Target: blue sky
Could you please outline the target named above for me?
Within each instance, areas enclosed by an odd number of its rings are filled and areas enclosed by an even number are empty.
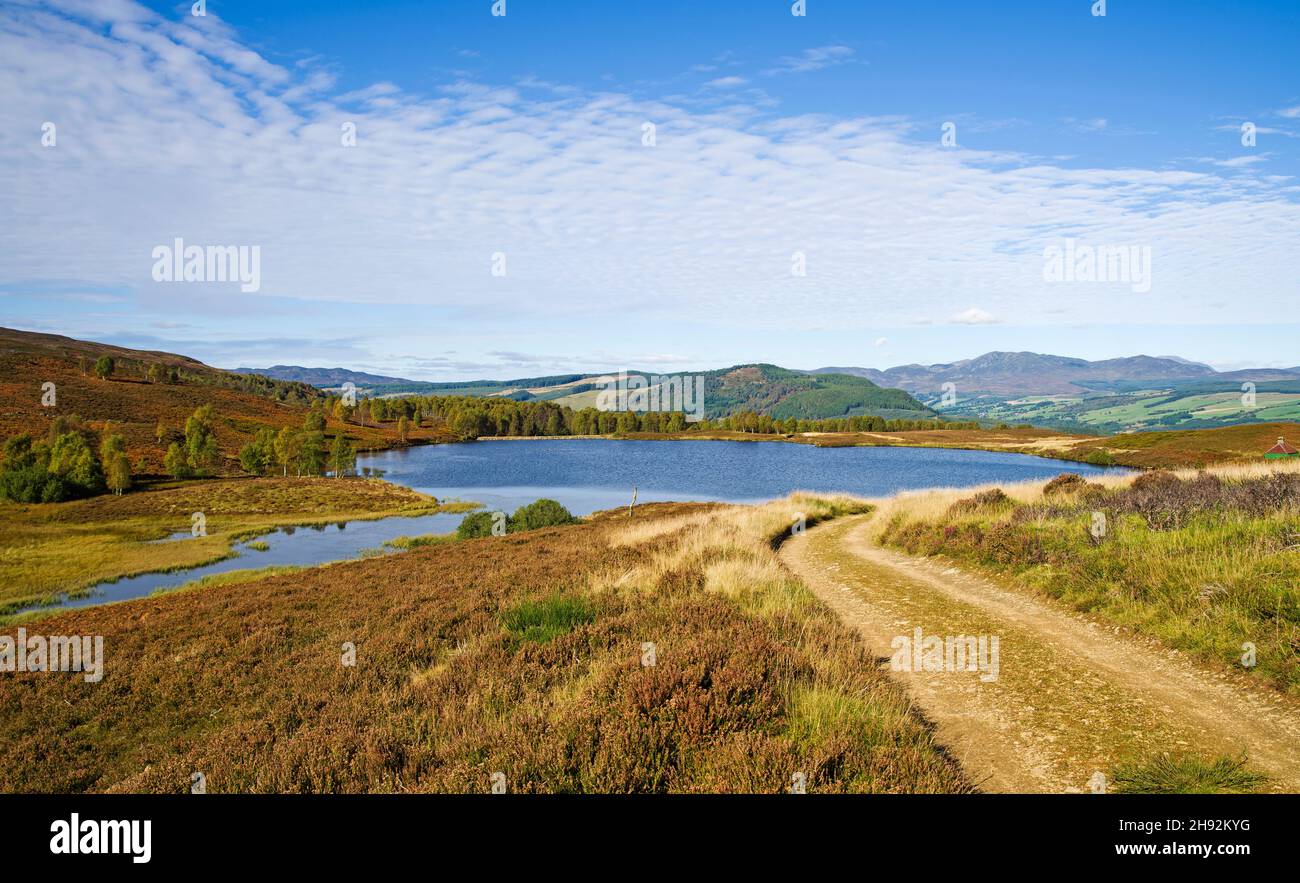
[[[65,0],[0,4],[0,237],[0,310],[3,324],[189,354],[224,367],[286,363],[350,367],[432,380],[636,368],[682,370],[761,360],[797,367],[953,361],[996,348],[1092,357],[1176,354],[1225,367],[1299,365],[1300,69],[1300,3],[1114,2],[1097,18],[1089,0],[987,3],[808,0],[806,17],[791,17],[789,2],[507,0],[505,18],[491,16],[491,0],[426,3],[209,2],[202,18],[184,4]],[[178,236],[188,244],[258,246],[262,285],[253,293],[227,282],[156,282],[151,251]],[[1122,280],[1052,282],[1043,276],[1045,250],[1068,240],[1150,256],[1149,286]],[[57,125],[57,144],[41,144],[44,122]],[[355,125],[356,145],[341,144],[342,126]],[[1254,146],[1241,142],[1245,122],[1255,126]],[[952,123],[956,145],[940,142],[944,124]]]

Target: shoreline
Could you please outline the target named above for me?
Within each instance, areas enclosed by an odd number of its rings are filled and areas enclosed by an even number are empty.
[[[912,430],[893,433],[872,432],[760,434],[713,430],[697,432],[558,436],[481,436],[480,441],[518,441],[560,439],[780,442],[825,447],[917,447],[1024,454],[1045,459],[1096,466],[1119,466],[1142,470],[1161,469],[1202,469],[1220,465],[1264,463],[1264,454],[1281,436],[1300,437],[1300,423],[1272,421],[1204,429],[1168,430],[1100,436],[1084,435],[1030,427],[971,430]]]
[[[495,442],[581,440],[640,441],[723,441],[800,444],[820,448],[853,447],[895,447],[982,451],[992,453],[1020,454],[1065,463],[1080,463],[1092,466],[1142,469],[1147,467],[1119,462],[1090,462],[1083,457],[1064,456],[1068,451],[1061,448],[1042,445],[1043,440],[1071,440],[1075,443],[1100,440],[1096,437],[1053,433],[1049,430],[1011,430],[1006,432],[1038,432],[1039,444],[1035,445],[1032,437],[1024,439],[990,430],[998,438],[1008,440],[1001,443],[966,438],[965,443],[950,443],[946,440],[928,438],[920,441],[887,433],[844,433],[812,432],[792,434],[711,433],[634,433],[622,435],[512,436],[483,436],[474,441]],[[931,430],[922,432],[945,433],[970,433],[974,430]]]

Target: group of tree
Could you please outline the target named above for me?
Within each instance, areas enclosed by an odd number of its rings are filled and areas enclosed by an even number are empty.
[[[220,455],[214,423],[213,407],[209,404],[199,407],[185,422],[183,441],[174,441],[169,445],[164,458],[164,467],[167,473],[176,478],[188,478],[209,475],[219,462]],[[166,438],[165,427],[160,423],[155,432],[160,442]]]
[[[97,432],[75,415],[57,416],[43,439],[25,433],[8,439],[3,446],[3,459],[0,463],[0,497],[23,503],[58,502],[111,492],[119,494],[131,488],[132,474],[124,436],[107,423]],[[262,427],[240,451],[239,462],[246,471],[256,475],[319,475],[329,472],[338,477],[356,473],[356,449],[340,431],[328,440],[325,433],[324,404],[319,403],[309,410],[302,429]],[[213,407],[209,404],[199,407],[186,419],[182,434],[174,434],[160,417],[154,433],[160,446],[169,442],[164,457],[164,470],[174,478],[183,479],[213,475],[221,459]]]
[[[103,354],[91,360],[87,355],[79,357],[82,374],[93,374],[102,380],[118,377],[134,378],[155,384],[211,386],[241,391],[287,404],[308,405],[324,398],[324,393],[306,383],[280,380],[256,374],[243,374],[198,366],[192,369],[180,366],[113,356]]]
[[[239,451],[239,460],[242,468],[252,475],[316,476],[328,471],[338,478],[355,472],[357,451],[341,432],[336,433],[327,448],[324,415],[321,408],[312,408],[305,419],[302,430],[284,426],[279,432],[265,427],[259,430],[254,439]]]
[[[897,432],[901,431],[979,429],[978,422],[931,419],[888,418],[869,414],[820,419],[782,418],[749,410],[710,420],[690,421],[681,411],[604,411],[592,407],[576,409],[546,401],[520,401],[506,397],[413,396],[389,399],[370,399],[360,411],[377,424],[397,419],[399,435],[405,438],[410,426],[443,429],[465,441],[485,436],[526,437],[730,431],[752,434],[792,434],[806,432]]]
[[[37,439],[27,433],[7,439],[3,449],[3,462],[0,466],[0,496],[22,503],[55,502],[96,495],[109,491],[119,494],[131,487],[131,472],[123,436],[114,432],[108,423],[100,433],[90,429],[74,415],[55,418],[45,439]]]

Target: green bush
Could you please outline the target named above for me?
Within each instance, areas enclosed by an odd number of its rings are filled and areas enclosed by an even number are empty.
[[[1102,449],[1095,449],[1087,454],[1083,461],[1091,465],[1106,466],[1115,465],[1116,461],[1114,457],[1109,451]]]
[[[457,539],[470,539],[491,536],[494,519],[493,512],[481,511],[471,513],[463,519],[457,529]]]
[[[513,515],[506,520],[505,532],[514,533],[535,530],[547,527],[571,524],[579,521],[563,505],[554,500],[543,498],[517,509]],[[473,512],[464,518],[458,527],[456,535],[458,539],[468,539],[492,536],[496,513],[489,511]]]
[[[543,498],[516,510],[509,522],[509,530],[513,532],[534,530],[546,527],[570,524],[577,520],[564,506],[552,499]]]
[[[29,435],[22,435],[9,439],[5,444],[3,470],[0,474],[0,496],[20,503],[59,502],[75,498],[103,493],[106,488],[102,467],[82,432],[74,431],[58,434],[52,447],[34,442]]]

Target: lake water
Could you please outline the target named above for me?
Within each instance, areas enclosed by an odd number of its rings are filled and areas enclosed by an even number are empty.
[[[466,500],[511,513],[518,507],[543,497],[557,500],[577,516],[629,504],[635,486],[638,502],[677,501],[754,502],[784,496],[795,490],[840,491],[870,497],[926,487],[963,487],[986,483],[1049,478],[1065,470],[1091,476],[1108,469],[1016,454],[942,449],[880,447],[820,448],[799,444],[710,441],[631,441],[596,439],[547,439],[413,447],[358,457],[358,465],[386,470],[385,479],[435,496],[441,500]],[[284,565],[309,566],[353,558],[398,537],[454,532],[463,514],[441,514],[280,529],[257,539],[269,549],[251,549],[248,540],[235,545],[239,555],[212,564],[169,573],[145,574],[99,585],[89,596],[65,600],[58,606],[83,606],[140,597],[214,574]],[[186,534],[181,534],[153,542],[186,542]]]
[[[871,497],[888,495],[901,490],[941,486],[956,487],[1049,478],[1067,470],[1088,476],[1108,471],[1099,467],[1017,454],[930,448],[870,447],[821,448],[791,443],[711,441],[647,441],[592,439],[544,439],[414,447],[358,457],[358,465],[386,470],[386,479],[444,499],[472,500],[507,512],[543,496],[557,500],[578,516],[629,504],[635,486],[639,502],[674,501],[754,502],[784,496],[795,490],[840,491]]]

